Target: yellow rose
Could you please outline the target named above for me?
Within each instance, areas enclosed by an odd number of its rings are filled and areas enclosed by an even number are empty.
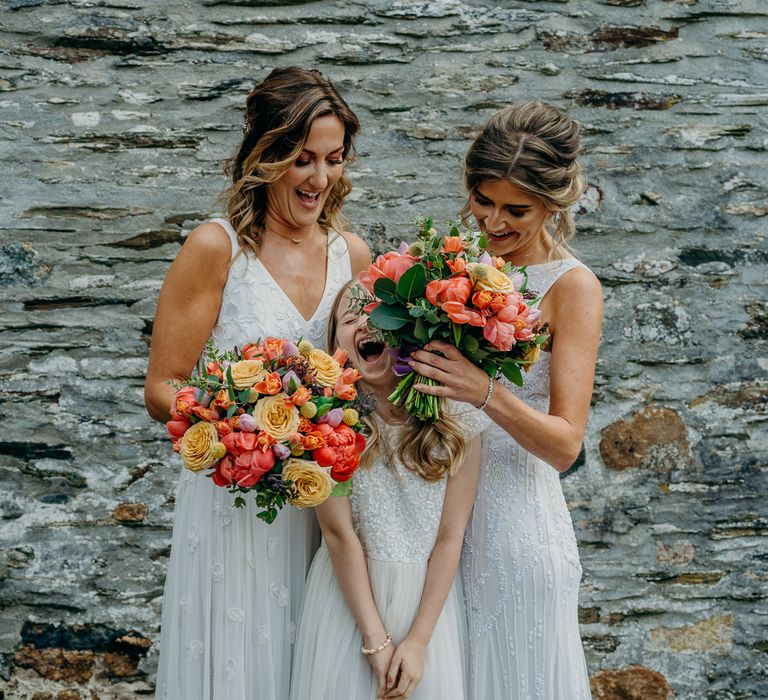
[[[323,386],[334,387],[342,372],[342,368],[335,359],[320,349],[313,349],[308,356],[309,363],[316,371],[316,377],[318,384]]]
[[[316,462],[299,459],[288,459],[283,464],[282,478],[286,481],[291,481],[296,492],[296,496],[288,501],[299,508],[313,507],[323,503],[331,494],[333,482],[327,470],[319,466]]]
[[[218,433],[213,425],[207,422],[199,422],[192,425],[183,435],[180,446],[180,454],[186,468],[194,472],[198,472],[210,467],[224,455],[220,452],[223,445],[219,441]]]
[[[266,371],[261,360],[243,360],[230,365],[231,374],[235,388],[239,390],[247,389],[263,379],[266,374]]]
[[[259,428],[278,441],[286,440],[291,434],[297,432],[300,424],[300,417],[298,409],[294,405],[286,403],[288,395],[282,392],[273,396],[265,397],[258,401],[254,407],[253,416]]]
[[[533,344],[526,352],[521,359],[528,364],[522,364],[522,369],[526,372],[530,371],[539,358],[541,348],[538,344]]]
[[[470,278],[473,284],[475,291],[480,291],[484,290],[494,293],[510,293],[515,291],[514,285],[509,277],[501,271],[490,265],[479,263],[472,263],[468,265]]]

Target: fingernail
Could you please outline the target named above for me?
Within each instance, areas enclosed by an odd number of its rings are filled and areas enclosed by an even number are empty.
[[[408,363],[409,366],[414,366],[415,362],[414,360],[409,360]]]

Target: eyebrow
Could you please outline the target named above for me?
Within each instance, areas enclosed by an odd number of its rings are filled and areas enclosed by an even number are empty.
[[[510,208],[517,209],[526,210],[531,208],[531,205],[521,204],[516,204],[511,203],[504,205]],[[493,202],[493,200],[482,193],[479,189],[475,189],[475,195],[489,202]]]

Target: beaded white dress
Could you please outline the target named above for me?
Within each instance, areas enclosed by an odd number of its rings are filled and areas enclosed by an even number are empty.
[[[587,700],[591,697],[587,670],[578,627],[578,598],[581,570],[573,526],[556,469],[524,450],[494,422],[484,435],[487,453],[472,514],[466,533],[461,568],[468,611],[470,660],[470,700]],[[550,353],[542,353],[539,360],[526,376],[522,389],[506,384],[522,400],[543,413],[548,413],[550,394]],[[583,264],[573,259],[528,266],[529,288],[543,296],[563,274]]]
[[[171,554],[165,586],[156,695],[158,700],[284,700],[288,699],[292,648],[307,570],[319,542],[319,533],[313,511],[285,507],[271,526],[256,518],[255,502],[242,509],[233,508],[233,496],[208,478],[182,468],[176,498]],[[311,320],[305,320],[257,257],[239,253],[235,233],[227,220],[213,219],[226,230],[231,240],[234,260],[222,296],[220,314],[211,336],[221,351],[271,336],[308,340],[325,348],[327,322],[337,291],[352,277],[346,241],[336,233],[328,233],[325,293]]]
[[[380,457],[369,467],[359,469],[355,474],[351,498],[353,525],[366,554],[371,585],[377,607],[385,627],[396,645],[406,636],[417,613],[426,576],[428,561],[435,543],[443,508],[447,480],[428,482],[406,468],[394,456],[391,467]],[[361,652],[362,638],[335,576],[327,548],[323,543],[317,552],[308,577],[294,660],[291,700],[374,700],[378,688],[369,663]],[[458,574],[427,646],[423,676],[410,700],[466,700],[466,616]],[[486,416],[464,404],[455,404],[469,441],[489,424]],[[384,435],[383,443],[395,447],[401,429],[377,419],[379,429]]]

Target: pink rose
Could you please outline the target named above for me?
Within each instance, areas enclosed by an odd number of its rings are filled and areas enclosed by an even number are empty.
[[[387,278],[397,283],[404,272],[410,268],[418,259],[407,253],[401,254],[397,251],[390,251],[382,255],[378,256],[375,262],[369,266],[368,270],[359,273],[358,280],[369,292],[373,293],[375,281],[382,278]]]
[[[485,327],[483,329],[483,334],[487,341],[496,348],[503,351],[509,351],[516,345],[515,332],[516,330],[514,325],[500,321],[497,317],[492,317],[487,319]]]
[[[227,487],[232,483],[234,476],[234,460],[231,455],[227,455],[220,460],[215,469],[212,476],[212,479],[215,484],[220,487]]]
[[[260,481],[264,474],[270,471],[274,465],[275,461],[275,456],[273,450],[262,451],[261,449],[243,453],[235,459],[234,478],[238,485],[245,488],[250,488]]]
[[[257,435],[249,432],[233,432],[220,437],[221,442],[226,446],[228,453],[236,457],[246,452],[250,452],[256,449]]]

